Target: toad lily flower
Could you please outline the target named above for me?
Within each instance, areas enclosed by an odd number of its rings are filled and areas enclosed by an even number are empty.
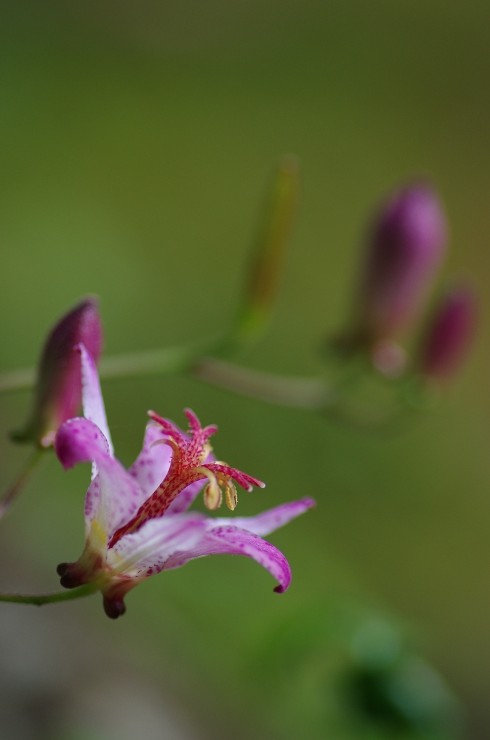
[[[55,442],[56,452],[63,466],[69,468],[80,462],[92,462],[92,480],[85,498],[86,543],[79,561],[58,565],[62,586],[71,588],[90,583],[94,584],[102,591],[105,613],[113,619],[125,612],[124,597],[129,590],[151,575],[183,566],[190,560],[212,554],[237,554],[253,558],[276,578],[278,585],[275,590],[281,593],[288,588],[291,578],[290,567],[284,555],[262,537],[309,509],[315,503],[308,498],[282,505],[254,517],[234,518],[211,518],[199,512],[188,512],[188,508],[202,488],[206,507],[214,510],[220,505],[223,494],[229,508],[234,509],[238,500],[235,483],[249,491],[255,486],[264,487],[260,481],[213,458],[209,439],[217,430],[213,425],[202,428],[194,413],[188,410],[189,434],[184,433],[172,423],[151,411],[141,454],[127,471],[114,456],[95,364],[87,351],[80,345],[84,417],[67,420],[59,429]]]

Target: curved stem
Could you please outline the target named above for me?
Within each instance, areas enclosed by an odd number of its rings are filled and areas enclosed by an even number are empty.
[[[192,375],[201,380],[229,391],[270,403],[286,406],[312,409],[325,407],[337,400],[337,395],[332,388],[327,387],[325,383],[321,378],[309,377],[290,377],[248,369],[228,362],[211,358],[202,358],[191,370]]]
[[[44,449],[36,448],[33,453],[28,459],[25,466],[21,471],[17,478],[0,499],[0,519],[6,514],[15,500],[22,490],[40,461],[44,453]]]
[[[40,606],[50,603],[55,603],[73,600],[87,596],[96,592],[99,588],[94,584],[87,584],[77,588],[54,593],[34,595],[30,594],[20,594],[0,593],[0,602],[26,604]]]
[[[113,379],[165,373],[166,374],[176,373],[188,370],[204,354],[212,352],[218,352],[224,345],[226,338],[221,334],[191,345],[156,349],[117,355],[101,359],[99,366],[99,374],[102,379]],[[0,392],[2,387],[0,382]]]
[[[199,379],[233,392],[275,404],[304,408],[321,408],[333,401],[337,394],[327,387],[323,379],[314,377],[294,378],[252,370],[224,361],[205,356],[211,352],[220,352],[226,345],[227,335],[221,335],[193,345],[115,355],[101,360],[99,367],[99,376],[104,380],[133,377],[154,374],[188,372]],[[34,385],[35,377],[33,370],[20,370],[10,373],[0,374],[0,394],[29,389]]]
[[[99,374],[102,379],[113,379],[163,373],[174,373],[186,370],[205,353],[219,352],[227,340],[223,333],[189,345],[142,351],[115,355],[101,359],[99,367]],[[29,390],[35,385],[36,379],[35,370],[31,369],[21,369],[0,374],[0,394],[4,394],[17,391]]]
[[[354,408],[349,404],[346,408],[345,401],[350,389],[365,375],[366,368],[363,363],[353,362],[335,382],[328,384],[322,376],[294,377],[254,370],[216,357],[205,356],[210,352],[220,353],[226,349],[227,336],[223,334],[193,345],[115,355],[104,359],[100,362],[99,373],[101,378],[107,380],[141,376],[186,372],[197,379],[230,392],[271,404],[319,411],[332,420],[367,429],[371,428],[390,427],[400,414],[399,402],[387,411]],[[0,374],[0,393],[28,388],[35,381],[32,371],[23,370],[16,373]],[[0,502],[0,519],[28,478],[39,458],[36,454]]]

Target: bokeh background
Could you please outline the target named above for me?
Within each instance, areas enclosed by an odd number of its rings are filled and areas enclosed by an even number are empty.
[[[128,597],[128,615],[114,624],[104,617],[99,598],[40,609],[3,605],[0,611],[0,721],[7,737],[57,740],[283,738],[489,737],[490,659],[488,561],[490,554],[490,410],[488,338],[488,201],[490,186],[489,4],[485,2],[354,0],[224,0],[0,3],[0,117],[1,371],[33,366],[49,326],[84,294],[100,295],[106,354],[178,344],[199,339],[226,326],[232,316],[266,188],[279,155],[294,152],[302,162],[302,210],[289,248],[278,303],[269,334],[242,359],[248,367],[301,375],[324,372],[321,350],[325,337],[339,329],[347,312],[365,225],[377,200],[400,183],[428,176],[442,195],[451,227],[450,249],[440,286],[457,278],[472,281],[480,297],[481,317],[477,343],[467,365],[438,404],[398,434],[380,435],[338,426],[309,412],[269,406],[176,375],[104,383],[108,415],[119,457],[128,464],[138,451],[148,407],[182,423],[182,408],[192,406],[204,421],[219,424],[218,455],[268,482],[267,490],[240,497],[241,516],[308,494],[316,497],[318,508],[271,537],[293,563],[294,583],[286,596],[273,595],[271,577],[250,561],[237,558],[206,558],[148,581]],[[77,558],[82,544],[82,504],[88,470],[63,473],[53,457],[46,460],[1,528],[1,589],[39,591],[57,589],[56,563]],[[2,396],[1,481],[4,489],[23,464],[28,450],[9,444],[6,434],[26,419],[28,393]]]

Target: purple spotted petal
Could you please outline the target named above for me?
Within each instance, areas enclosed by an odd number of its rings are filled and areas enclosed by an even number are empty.
[[[82,418],[75,418],[64,423],[58,432],[55,442],[56,452],[63,466],[69,468],[80,462],[92,462],[97,466],[98,474],[88,490],[85,510],[88,524],[95,517],[108,536],[137,512],[142,496],[138,483],[110,453],[107,441],[98,427],[89,420]]]
[[[196,547],[206,531],[206,519],[204,515],[196,513],[194,514],[183,514],[148,520],[138,531],[124,536],[114,547],[109,549],[107,553],[107,560],[112,569],[120,573],[136,578],[146,577],[159,572],[165,568],[169,558],[191,550]]]
[[[101,430],[107,441],[109,448],[110,454],[113,455],[113,447],[107,421],[107,419],[96,366],[93,359],[82,343],[76,347],[80,354],[81,364],[82,390],[82,401],[84,417],[92,422]]]
[[[55,440],[55,451],[61,463],[65,469],[73,467],[77,463],[84,462],[103,463],[106,457],[110,457],[110,449],[109,444],[105,436],[95,423],[81,417],[77,417],[67,421],[60,427]]]
[[[315,506],[316,502],[310,498],[306,497],[296,501],[286,503],[252,517],[233,517],[233,519],[227,518],[215,518],[209,521],[215,526],[225,526],[229,525],[231,520],[235,527],[246,530],[256,535],[263,536],[267,535],[286,524],[293,519],[299,516],[309,509]]]
[[[197,545],[183,552],[176,552],[165,562],[164,569],[171,569],[181,567],[191,560],[213,554],[223,554],[242,555],[252,558],[270,572],[273,577],[278,581],[277,592],[283,592],[288,588],[291,580],[291,572],[289,564],[284,555],[273,545],[252,533],[229,524],[225,526],[213,526],[213,520],[208,518],[207,523],[208,527]]]
[[[140,504],[153,493],[163,480],[167,474],[169,469],[171,457],[171,448],[162,442],[165,436],[161,427],[151,422],[146,427],[144,440],[142,449],[140,453],[133,464],[129,469],[129,473],[136,479],[144,496]]]

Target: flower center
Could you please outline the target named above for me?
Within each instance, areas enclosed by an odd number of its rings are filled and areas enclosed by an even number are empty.
[[[223,494],[228,507],[232,510],[237,506],[237,491],[234,481],[246,490],[251,491],[254,486],[264,487],[264,483],[222,462],[212,461],[206,462],[212,450],[209,439],[217,430],[216,426],[201,427],[199,420],[191,410],[187,409],[185,413],[189,423],[189,435],[185,434],[170,422],[153,412],[149,412],[150,418],[164,429],[165,436],[160,442],[171,446],[172,456],[169,469],[165,478],[158,487],[141,506],[132,519],[115,531],[107,547],[112,548],[124,535],[137,531],[145,521],[162,516],[177,496],[191,484],[207,478],[208,482],[203,491],[205,505],[209,509],[216,509],[222,504]]]

